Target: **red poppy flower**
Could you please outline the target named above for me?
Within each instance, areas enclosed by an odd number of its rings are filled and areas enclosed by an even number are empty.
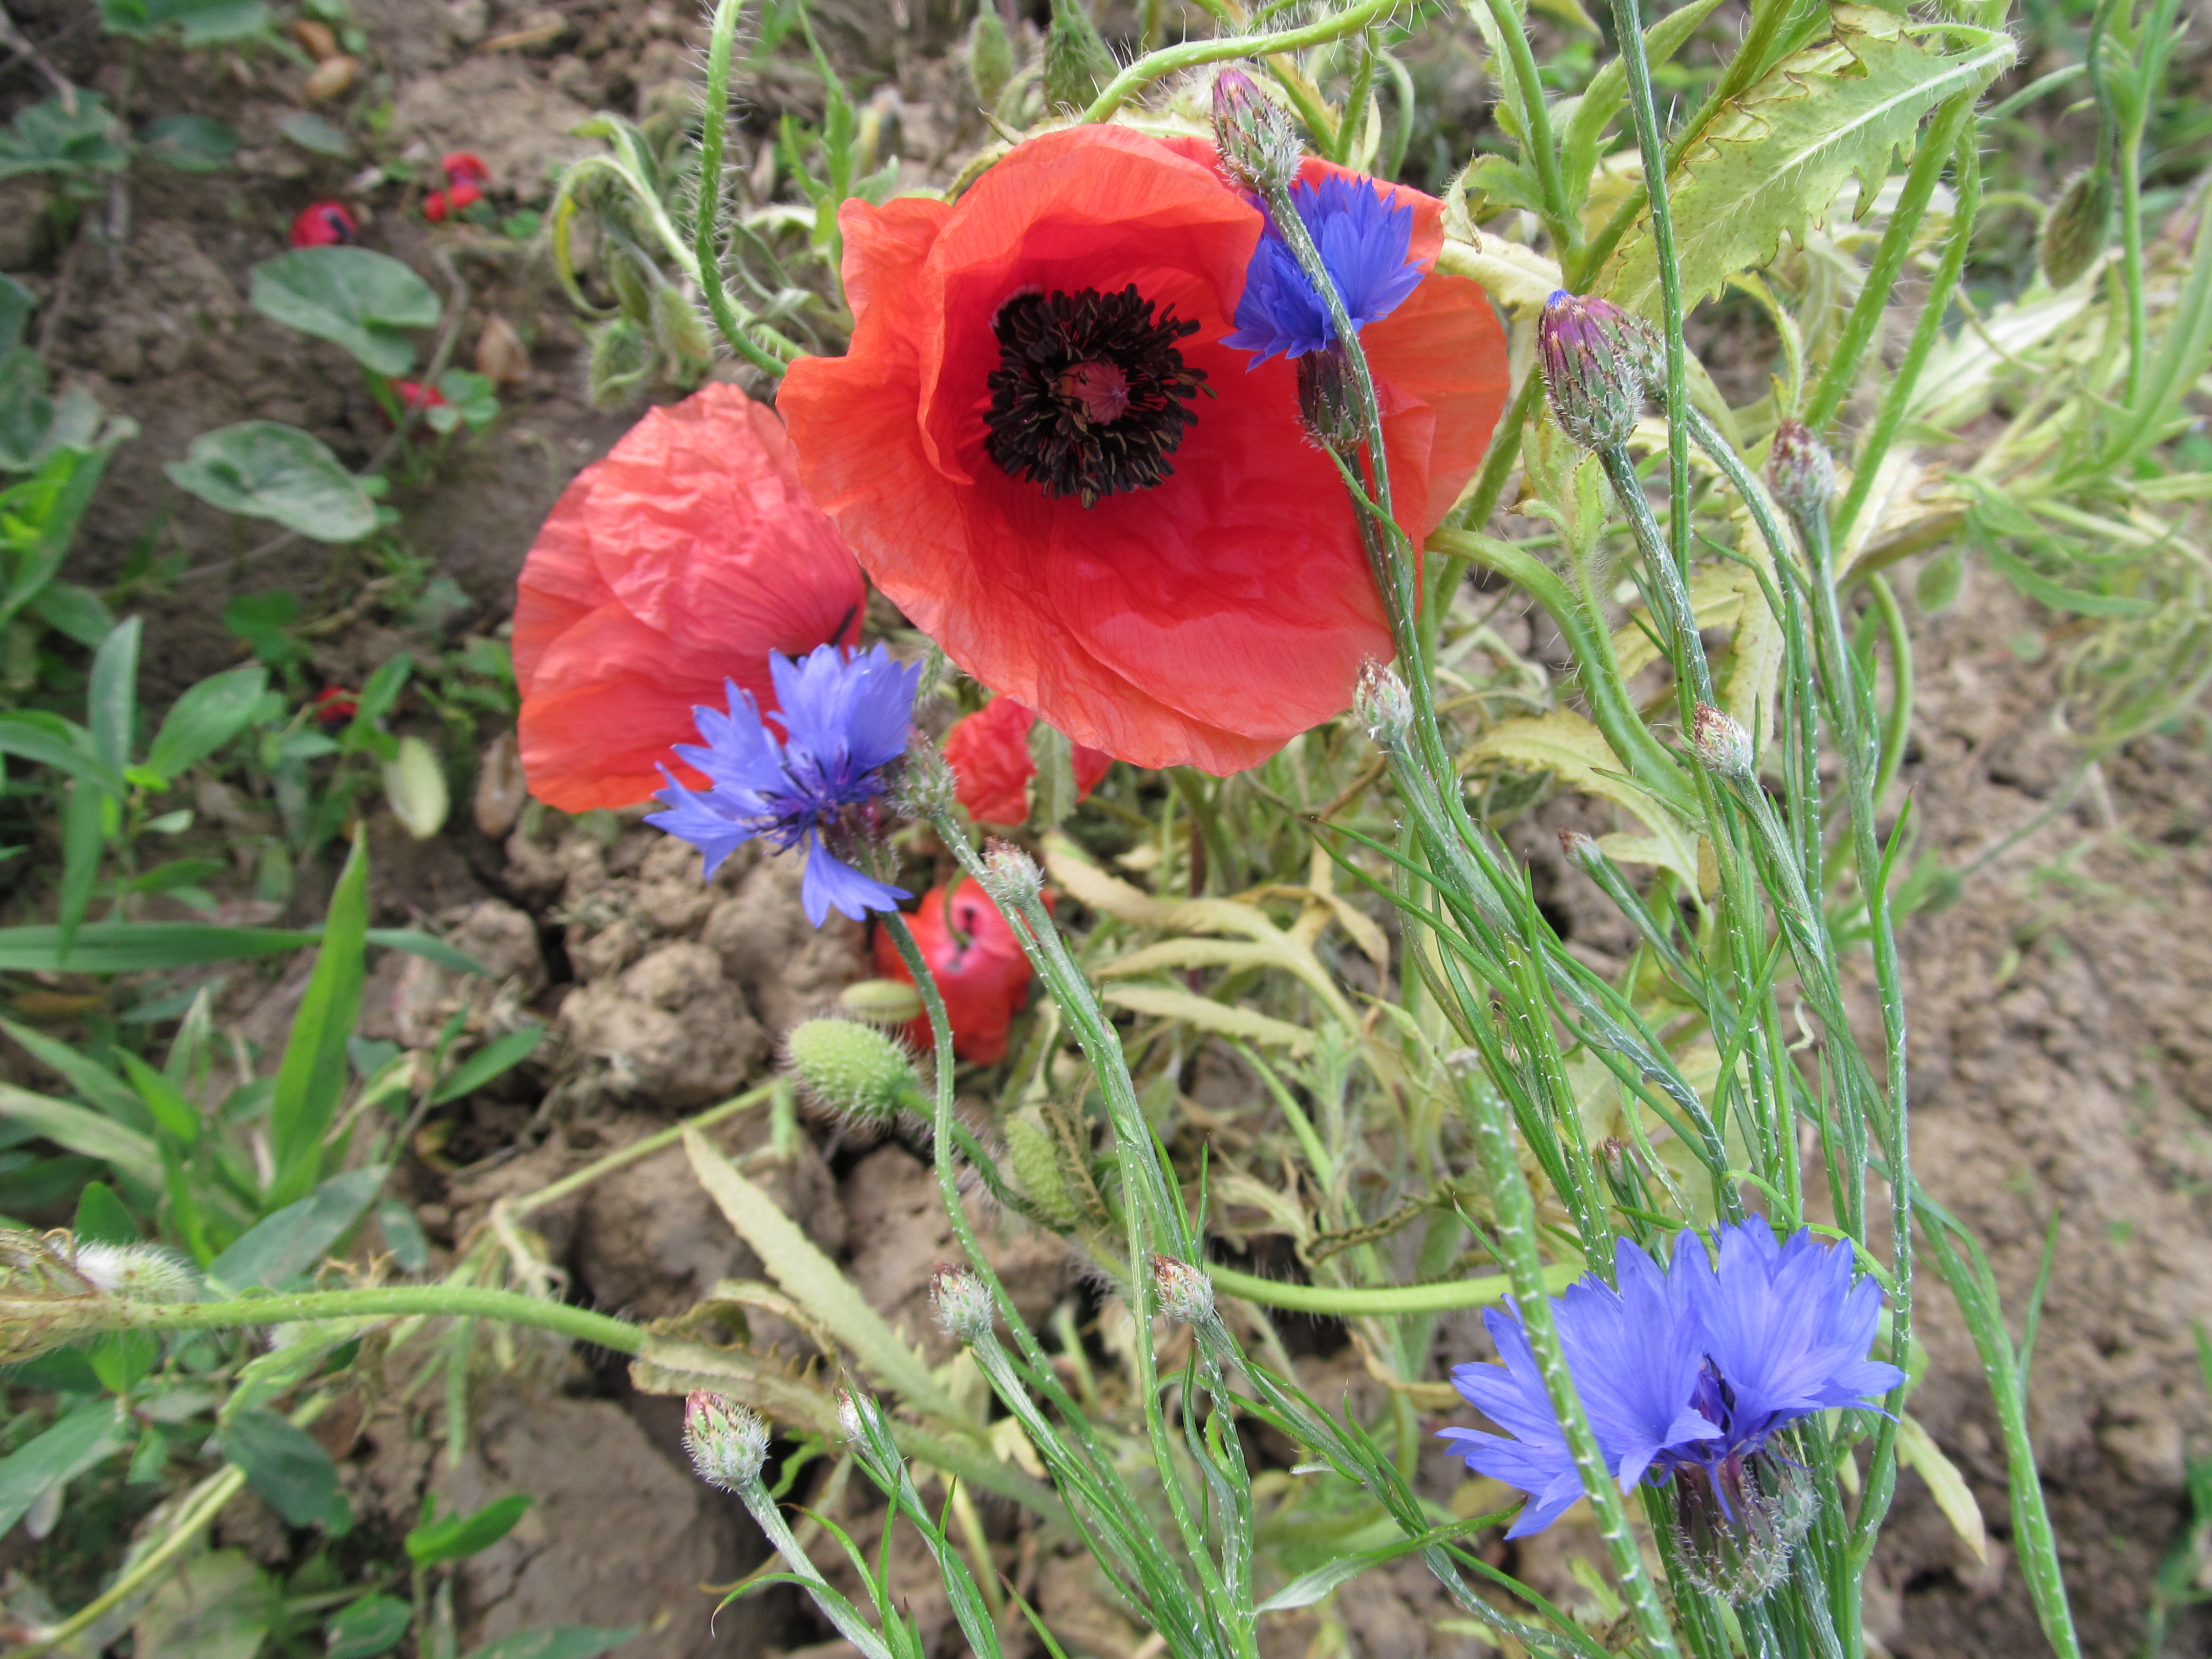
[[[566,489],[539,532],[521,573],[511,651],[522,700],[519,744],[528,784],[538,799],[568,812],[641,802],[664,785],[656,768],[666,764],[688,787],[704,787],[706,780],[670,752],[673,744],[696,742],[694,706],[726,707],[726,678],[752,694],[764,712],[775,707],[767,658],[857,640],[866,592],[859,567],[830,521],[808,501],[799,486],[790,441],[775,414],[730,385],[712,383],[681,403],[653,410]]]
[[[289,244],[295,248],[353,243],[356,239],[357,222],[349,210],[339,202],[326,200],[312,204],[292,219],[289,229]]]
[[[1029,816],[1028,785],[1037,769],[1028,744],[1035,714],[1012,698],[1000,696],[981,710],[956,721],[943,740],[942,753],[955,773],[958,802],[979,822],[1007,825],[1020,825]],[[1112,755],[1073,744],[1073,766],[1079,801],[1086,798],[1113,765]]]
[[[1261,211],[1218,173],[1210,143],[1084,125],[1021,143],[954,204],[911,198],[841,209],[847,295],[858,320],[848,355],[795,363],[780,395],[810,493],[837,521],[877,584],[975,678],[1034,709],[1077,741],[1149,767],[1191,763],[1220,774],[1249,766],[1348,704],[1362,662],[1391,655],[1391,641],[1338,473],[1300,427],[1295,362],[1226,345],[1264,223]],[[1413,210],[1407,258],[1429,275],[1361,335],[1382,395],[1395,512],[1418,545],[1474,472],[1509,389],[1503,333],[1478,285],[1432,271],[1442,242],[1441,204],[1399,187],[1389,205]],[[1002,387],[1018,376],[1029,331],[1079,326],[1107,345],[1060,376],[1058,428],[1006,430]],[[1094,441],[1093,472],[1075,483],[1054,473],[1050,437],[1092,424],[1115,428],[1141,391],[1149,452]],[[1312,160],[1304,176],[1391,191]]]
[[[474,183],[465,181],[455,184],[447,190],[431,192],[424,200],[422,209],[425,218],[433,222],[442,222],[450,216],[457,217],[469,207],[482,199],[483,192]]]
[[[963,878],[951,886],[930,889],[908,921],[915,942],[937,982],[945,1002],[957,1058],[970,1063],[988,1065],[1004,1057],[1011,1021],[1025,1002],[1033,969],[1010,926],[979,885]],[[911,984],[912,978],[890,936],[878,928],[873,945],[877,969],[882,975]],[[933,1040],[926,1014],[908,1025],[908,1038],[926,1052]]]
[[[450,183],[457,186],[467,186],[478,189],[490,179],[490,171],[487,164],[476,154],[464,150],[446,153],[441,159],[441,165]]]
[[[420,382],[404,380],[393,380],[389,385],[404,410],[417,410],[446,405],[447,400],[437,388]]]
[[[327,733],[343,728],[353,721],[358,711],[358,700],[351,690],[332,683],[325,686],[310,705],[311,716],[318,726]]]

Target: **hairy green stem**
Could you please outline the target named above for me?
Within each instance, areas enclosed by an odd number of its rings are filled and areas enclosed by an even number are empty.
[[[1548,228],[1563,257],[1571,252],[1580,239],[1579,228],[1569,208],[1543,83],[1523,21],[1510,0],[1483,0],[1504,42],[1527,130],[1520,136],[1522,155],[1534,164]]]
[[[1334,41],[1365,29],[1395,9],[1399,0],[1361,0],[1359,4],[1304,27],[1260,34],[1234,36],[1185,42],[1145,54],[1116,75],[1102,90],[1080,118],[1088,124],[1106,120],[1139,91],[1167,76],[1209,64],[1295,52]]]
[[[216,1302],[159,1304],[100,1297],[75,1328],[81,1333],[123,1329],[172,1330],[265,1327],[312,1321],[386,1316],[486,1317],[538,1328],[634,1356],[641,1352],[644,1336],[637,1328],[599,1312],[508,1291],[462,1285],[428,1285],[385,1286],[242,1297]]]
[[[777,378],[786,371],[785,362],[759,347],[748,335],[729,300],[722,277],[719,234],[723,202],[722,182],[733,40],[745,0],[718,0],[709,35],[693,249],[699,283],[712,319],[727,343],[755,368]]]

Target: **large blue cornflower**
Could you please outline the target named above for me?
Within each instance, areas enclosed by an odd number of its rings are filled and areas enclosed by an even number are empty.
[[[856,921],[870,911],[891,911],[908,893],[856,870],[845,858],[864,840],[889,767],[902,756],[921,668],[900,666],[880,645],[848,657],[841,647],[825,644],[797,661],[775,654],[769,660],[784,737],[780,740],[749,694],[727,681],[728,712],[702,707],[694,709],[702,745],[677,745],[676,752],[710,780],[706,790],[688,790],[662,767],[670,787],[655,794],[669,809],[646,820],[701,848],[708,877],[741,844],[759,837],[781,851],[800,846],[806,856],[800,897],[811,921],[819,927],[832,908]]]
[[[1850,1249],[1821,1244],[1805,1231],[1781,1243],[1762,1217],[1717,1229],[1718,1266],[1694,1232],[1680,1234],[1667,1272],[1626,1239],[1616,1249],[1617,1292],[1587,1277],[1552,1304],[1565,1356],[1607,1468],[1626,1491],[1640,1478],[1659,1486],[1683,1475],[1684,1528],[1694,1537],[1708,1522],[1758,1532],[1785,1551],[1795,1540],[1771,1515],[1751,1513],[1788,1484],[1786,1469],[1761,1474],[1755,1464],[1778,1430],[1818,1410],[1869,1404],[1903,1379],[1897,1367],[1868,1358],[1883,1297],[1871,1279],[1853,1280]],[[1449,1428],[1469,1468],[1526,1492],[1531,1499],[1508,1536],[1525,1535],[1551,1525],[1582,1491],[1516,1310],[1485,1316],[1504,1365],[1462,1364],[1452,1374],[1458,1391],[1513,1437]]]
[[[1334,282],[1355,331],[1389,315],[1418,287],[1425,273],[1409,257],[1414,213],[1412,205],[1393,205],[1387,188],[1370,179],[1331,175],[1316,185],[1303,182],[1292,187],[1292,201]],[[1235,317],[1237,327],[1222,343],[1253,352],[1252,368],[1278,354],[1292,359],[1326,349],[1335,341],[1335,330],[1327,307],[1271,218],[1255,250]]]

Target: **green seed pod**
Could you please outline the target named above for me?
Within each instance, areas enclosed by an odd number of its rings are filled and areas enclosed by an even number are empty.
[[[1053,15],[1045,40],[1043,57],[1045,102],[1048,111],[1065,106],[1079,111],[1090,105],[1118,70],[1116,62],[1079,0],[1053,0]]]
[[[643,328],[625,314],[601,325],[591,335],[588,362],[588,398],[593,408],[605,411],[617,410],[629,404],[650,367],[650,343]]]
[[[971,86],[980,104],[985,107],[994,106],[1015,70],[1012,44],[997,9],[995,0],[981,0],[968,38],[968,68]]]
[[[902,1026],[922,1016],[925,1010],[919,993],[909,981],[873,977],[848,985],[837,996],[838,1011],[852,1018],[877,1025]]]
[[[680,364],[701,368],[712,363],[714,355],[714,337],[708,324],[697,307],[678,289],[665,283],[655,287],[653,295],[653,322],[656,341],[665,356]]]
[[[1080,1219],[1080,1210],[1072,1198],[1059,1168],[1059,1158],[1051,1136],[1036,1107],[1026,1107],[1007,1120],[1003,1127],[1015,1183],[1040,1214],[1056,1231],[1071,1231]]]
[[[2076,174],[2068,184],[2044,223],[2039,240],[2039,258],[2045,278],[2055,289],[2069,286],[2087,270],[2104,246],[2112,205],[2112,185],[2108,173],[2094,166]]]
[[[902,1109],[923,1110],[926,1106],[910,1057],[902,1044],[870,1026],[842,1019],[822,1018],[804,1022],[790,1031],[786,1045],[791,1066],[810,1094],[823,1106],[864,1124],[878,1127],[890,1124]]]

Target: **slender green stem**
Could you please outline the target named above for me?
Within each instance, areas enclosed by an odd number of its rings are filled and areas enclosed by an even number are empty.
[[[1868,584],[1890,646],[1893,685],[1892,707],[1883,726],[1880,762],[1872,788],[1872,801],[1877,811],[1899,772],[1910,738],[1914,702],[1914,670],[1911,633],[1895,593],[1882,574],[1869,573]]]
[[[1411,1285],[1357,1288],[1279,1282],[1209,1263],[1206,1269],[1219,1291],[1262,1305],[1314,1315],[1346,1318],[1429,1315],[1498,1304],[1516,1289],[1510,1276],[1492,1275]],[[1556,1294],[1584,1271],[1579,1262],[1567,1262],[1545,1269],[1545,1284]]]
[[[2148,368],[2149,350],[2143,259],[2141,159],[2142,133],[2139,124],[2123,136],[2118,148],[2117,167],[2121,198],[2123,289],[2127,302],[2129,346],[2126,401],[2131,410],[2138,405]]]
[[[1372,94],[1376,52],[1371,33],[1362,37],[1360,61],[1354,72],[1342,114],[1339,117],[1332,157],[1339,165],[1351,165],[1354,147],[1360,143],[1368,120],[1368,106]]]
[[[1268,33],[1185,42],[1145,54],[1115,76],[1084,112],[1082,120],[1093,123],[1105,120],[1145,88],[1166,76],[1208,64],[1294,52],[1332,42],[1365,29],[1395,9],[1400,0],[1360,0],[1360,3],[1304,27]]]
[[[1526,130],[1520,137],[1522,154],[1534,166],[1549,229],[1563,254],[1571,253],[1580,239],[1579,228],[1569,208],[1543,84],[1523,21],[1509,0],[1486,0],[1494,24],[1505,46],[1508,61],[1518,95],[1516,100]]]
[[[627,1354],[641,1352],[644,1335],[637,1328],[599,1312],[511,1291],[469,1285],[396,1285],[238,1297],[222,1301],[165,1304],[102,1297],[79,1327],[84,1332],[127,1329],[171,1330],[266,1327],[304,1322],[385,1316],[487,1317],[544,1329]]]
[[[878,1633],[865,1623],[849,1601],[828,1584],[789,1528],[775,1500],[757,1476],[738,1485],[738,1495],[776,1553],[834,1626],[866,1659],[893,1659],[890,1651]]]
[[[680,1143],[686,1127],[702,1130],[769,1099],[781,1085],[774,1082],[756,1088],[612,1152],[537,1190],[516,1199],[506,1206],[508,1215],[520,1220],[620,1169]]]
[[[1670,613],[1665,620],[1674,637],[1680,714],[1686,731],[1695,703],[1711,703],[1714,696],[1710,665],[1680,565],[1665,544],[1626,446],[1611,444],[1595,452],[1635,535],[1651,579]],[[1678,501],[1675,510],[1677,523],[1687,525],[1687,510]],[[1687,422],[1669,422],[1687,441]]]
[[[722,276],[720,240],[723,204],[723,171],[733,40],[745,0],[718,0],[709,35],[693,249],[698,281],[711,316],[728,344],[755,368],[776,378],[786,372],[786,363],[753,342],[728,298]]]

